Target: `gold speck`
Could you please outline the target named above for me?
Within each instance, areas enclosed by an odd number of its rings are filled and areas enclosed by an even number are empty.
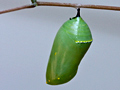
[[[93,41],[93,39],[85,41],[74,41],[77,43],[88,43]]]
[[[57,53],[56,51],[54,55],[58,54]]]
[[[46,83],[47,83],[47,82],[46,81]]]
[[[60,78],[56,78],[59,80],[60,80]]]

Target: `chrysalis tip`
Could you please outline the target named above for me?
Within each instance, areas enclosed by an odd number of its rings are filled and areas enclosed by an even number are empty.
[[[76,17],[80,17],[80,8],[77,9],[77,13]]]
[[[70,19],[70,20],[74,19],[78,17],[80,17],[80,8],[78,8],[77,11],[77,15],[75,17],[71,18]]]

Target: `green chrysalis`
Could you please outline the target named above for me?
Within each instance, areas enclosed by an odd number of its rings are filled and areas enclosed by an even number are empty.
[[[88,26],[80,16],[80,9],[78,9],[78,13],[77,13],[76,17],[73,18],[67,21],[62,25],[57,34],[54,41],[50,56],[47,68],[46,77],[46,83],[52,85],[57,85],[65,83],[69,81],[76,75],[79,64],[85,54],[90,46],[92,42],[92,36],[90,30]]]

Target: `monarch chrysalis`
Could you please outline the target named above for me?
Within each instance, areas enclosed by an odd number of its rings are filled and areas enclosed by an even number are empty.
[[[54,41],[50,56],[47,68],[46,77],[46,83],[52,85],[56,85],[65,83],[69,81],[75,76],[77,72],[78,66],[81,60],[87,51],[90,46],[92,42],[92,36],[90,30],[88,26],[80,16],[80,9],[78,9],[78,13],[77,13],[76,17],[73,18],[67,21],[62,25],[57,34]]]

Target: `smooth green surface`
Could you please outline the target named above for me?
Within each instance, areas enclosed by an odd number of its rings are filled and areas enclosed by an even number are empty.
[[[77,72],[78,66],[81,60],[85,54],[89,47],[91,43],[89,41],[93,39],[92,38],[91,33],[88,26],[87,25],[82,19],[81,17],[77,17],[77,18],[70,20],[69,20],[63,24],[61,28],[59,30],[55,38],[52,49],[49,60],[47,68],[46,77],[46,83],[51,85],[55,85],[62,84],[67,82],[73,78]],[[83,41],[82,43],[76,43],[76,41]],[[87,41],[89,42],[83,42],[86,41]]]

